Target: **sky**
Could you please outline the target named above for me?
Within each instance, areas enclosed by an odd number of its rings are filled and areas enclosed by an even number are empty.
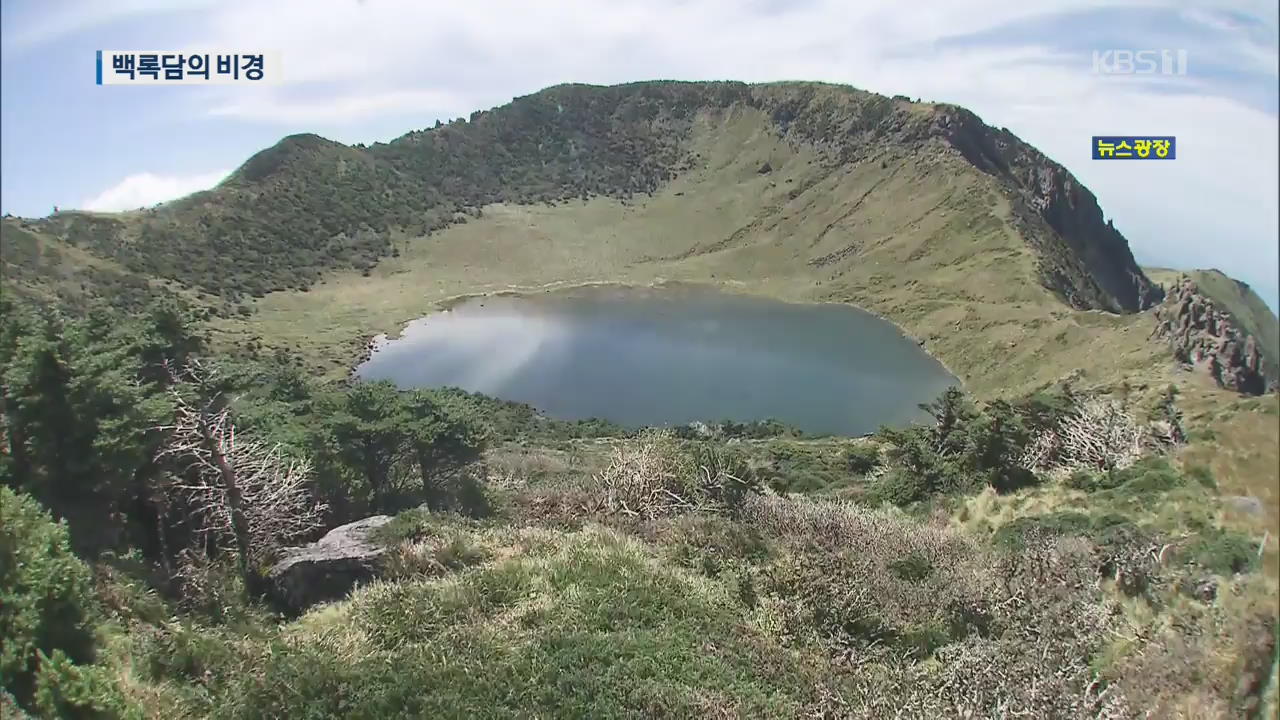
[[[1216,267],[1248,283],[1275,309],[1280,302],[1280,182],[1278,178],[1277,5],[1272,1],[965,0],[579,0],[429,2],[418,0],[113,0],[5,0],[0,6],[0,211],[25,216],[46,216],[54,206],[110,211],[142,207],[213,186],[253,153],[292,133],[311,132],[345,143],[379,142],[564,82],[607,84],[649,79],[818,80],[966,106],[995,127],[1005,127],[1061,163],[1093,191],[1142,264],[1187,268]],[[273,51],[283,62],[283,83],[270,86],[97,86],[93,75],[97,49],[210,49]],[[1094,72],[1095,50],[1186,50],[1186,75],[1119,75]],[[1178,159],[1170,162],[1092,161],[1091,135],[1175,135]]]

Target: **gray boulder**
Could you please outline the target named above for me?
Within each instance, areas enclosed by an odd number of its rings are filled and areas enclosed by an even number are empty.
[[[1229,507],[1239,512],[1251,515],[1260,516],[1265,513],[1265,508],[1262,502],[1259,498],[1252,496],[1244,496],[1236,495],[1223,498],[1223,502]]]
[[[342,598],[358,583],[368,581],[376,575],[379,558],[387,549],[372,538],[372,532],[391,520],[390,516],[381,515],[370,517],[335,528],[319,540],[309,545],[285,549],[280,560],[271,567],[266,576],[271,596],[287,611],[298,613],[317,603]]]

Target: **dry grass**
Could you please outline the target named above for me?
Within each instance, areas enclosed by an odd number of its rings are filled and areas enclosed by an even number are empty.
[[[488,450],[485,455],[485,466],[488,470],[490,483],[499,487],[519,487],[547,482],[554,482],[599,472],[607,463],[612,444],[607,442],[576,442],[563,449],[517,445],[503,445]]]
[[[1227,525],[1259,538],[1265,534],[1268,538],[1263,563],[1265,571],[1273,576],[1280,576],[1280,398],[1274,395],[1257,398],[1220,397],[1215,393],[1184,393],[1193,441],[1179,456],[1183,463],[1207,466],[1212,472],[1223,496],[1252,496],[1260,501],[1261,513],[1244,512],[1224,505],[1224,520]]]

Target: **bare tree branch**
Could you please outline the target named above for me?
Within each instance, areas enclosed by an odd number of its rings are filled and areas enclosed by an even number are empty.
[[[236,550],[244,570],[269,561],[287,543],[298,540],[321,526],[325,506],[313,498],[309,489],[311,467],[308,462],[287,457],[281,444],[270,444],[239,434],[223,399],[215,393],[197,408],[188,398],[193,387],[205,397],[215,373],[194,360],[179,373],[167,367],[174,382],[171,391],[175,404],[174,423],[163,427],[170,439],[157,455],[175,460],[180,470],[162,489],[180,498],[193,510],[192,519],[198,536],[213,545]]]

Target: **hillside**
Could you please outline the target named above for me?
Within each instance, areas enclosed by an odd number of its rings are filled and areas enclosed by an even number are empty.
[[[136,309],[150,299],[166,292],[165,283],[157,278],[135,273],[111,259],[65,241],[61,237],[37,230],[35,223],[19,219],[5,218],[0,226],[0,273],[5,291],[40,303],[84,309],[93,298],[110,298],[114,305]]]
[[[413,236],[443,228],[488,203],[527,204],[600,196],[622,198],[652,193],[681,174],[709,168],[693,146],[706,124],[736,121],[746,114],[787,153],[810,153],[820,168],[791,189],[778,210],[806,207],[805,192],[830,190],[848,175],[860,175],[860,193],[831,198],[843,211],[838,222],[850,230],[861,218],[885,214],[899,232],[936,227],[942,208],[937,204],[912,217],[889,205],[890,187],[899,171],[934,166],[951,183],[977,182],[1009,203],[1002,221],[1034,251],[1037,278],[1075,307],[1132,311],[1159,299],[1131,258],[1123,237],[1103,221],[1094,198],[1063,169],[1004,130],[991,129],[963,108],[900,101],[843,87],[800,83],[769,84],[656,82],[611,87],[557,86],[472,117],[364,148],[343,146],[312,135],[291,136],[252,157],[218,187],[163,207],[106,218],[69,212],[37,223],[38,229],[116,260],[136,272],[178,280],[232,300],[280,289],[309,287],[328,268],[366,269],[389,252],[395,231]],[[806,258],[820,265],[858,253],[847,242]],[[821,235],[845,236],[832,224]],[[708,247],[721,239],[689,238]]]

